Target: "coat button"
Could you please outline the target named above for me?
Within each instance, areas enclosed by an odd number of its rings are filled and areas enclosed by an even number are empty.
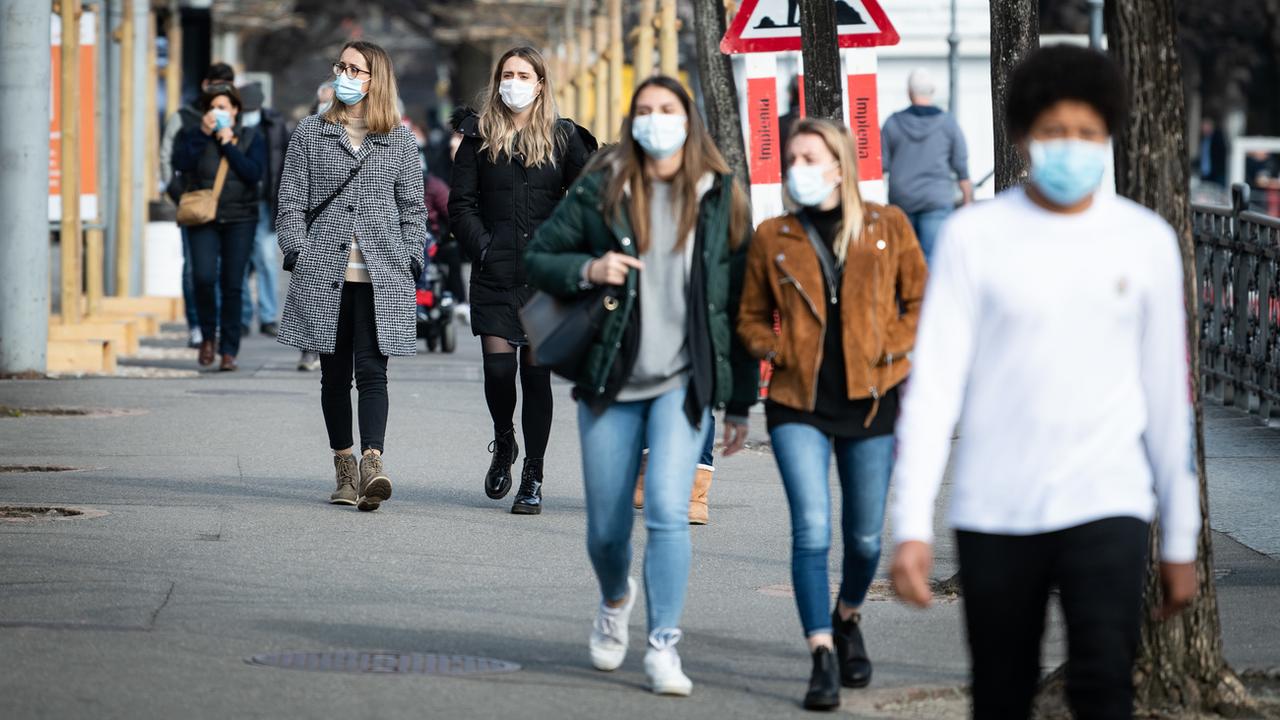
[[[625,237],[621,239],[621,245],[625,247],[629,247],[631,243],[631,239],[629,237]]]
[[[528,233],[526,232],[527,233],[522,233],[522,237],[524,238],[528,238]]]
[[[632,290],[628,292],[630,297],[635,297],[637,293],[636,292],[635,290]]]
[[[340,283],[336,281],[333,281],[331,287],[336,290],[340,287]]]
[[[710,311],[714,311],[715,307],[714,303],[708,303],[708,308]]]
[[[599,386],[597,392],[602,395],[605,391],[605,387],[604,386]]]

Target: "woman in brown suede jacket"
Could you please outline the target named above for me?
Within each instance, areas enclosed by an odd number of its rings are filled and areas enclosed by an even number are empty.
[[[925,259],[905,214],[898,208],[863,202],[858,191],[856,147],[847,130],[831,121],[805,119],[797,123],[787,144],[788,192],[799,211],[761,223],[751,243],[737,329],[749,352],[774,364],[766,412],[771,440],[789,502],[793,533],[792,572],[797,603],[814,664],[805,706],[813,710],[838,707],[840,686],[861,687],[870,682],[871,666],[861,635],[859,610],[877,567],[888,485],[892,469],[899,386],[907,375],[926,277]],[[843,578],[835,611],[831,612],[827,572],[831,530],[828,470],[834,448],[842,490]],[[780,318],[781,335],[774,333],[775,310]]]

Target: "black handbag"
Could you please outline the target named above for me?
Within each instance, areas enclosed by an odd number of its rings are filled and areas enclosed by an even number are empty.
[[[605,318],[620,306],[617,296],[618,288],[611,286],[594,289],[567,302],[545,292],[538,291],[520,311],[521,322],[530,342],[535,363],[571,381],[576,381],[591,344],[597,336]]]

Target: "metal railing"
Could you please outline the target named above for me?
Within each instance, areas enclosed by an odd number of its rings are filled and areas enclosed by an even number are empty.
[[[1201,353],[1204,395],[1247,411],[1258,413],[1264,421],[1270,419],[1280,403],[1280,218],[1249,210],[1249,187],[1239,184],[1232,187],[1232,206],[1192,204],[1192,219],[1196,253],[1201,331]]]

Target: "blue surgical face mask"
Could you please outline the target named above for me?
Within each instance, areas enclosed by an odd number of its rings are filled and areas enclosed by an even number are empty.
[[[215,126],[214,131],[217,132],[230,127],[233,125],[233,118],[229,111],[216,108],[212,110],[215,121]]]
[[[322,115],[328,112],[328,111],[332,106],[333,103],[332,100],[326,100],[319,103],[317,107],[317,114]]]
[[[259,126],[261,119],[261,110],[245,111],[241,116],[241,126],[247,128]]]
[[[349,78],[345,74],[337,76],[334,82],[335,96],[337,99],[347,105],[353,105],[362,101],[365,97],[367,93],[360,91],[364,82],[363,80]]]
[[[661,160],[670,157],[682,148],[687,138],[687,126],[688,118],[684,115],[651,113],[633,118],[631,132],[632,136],[650,157]]]
[[[788,169],[787,180],[787,190],[793,200],[801,206],[810,207],[818,205],[824,201],[835,189],[836,183],[826,179],[825,174],[834,165],[830,164],[821,165],[793,165]]]
[[[1109,149],[1108,144],[1075,139],[1061,139],[1042,141],[1031,141],[1029,147],[1030,165],[1030,180],[1044,197],[1056,205],[1067,207],[1078,203],[1097,190],[1104,176]]]

